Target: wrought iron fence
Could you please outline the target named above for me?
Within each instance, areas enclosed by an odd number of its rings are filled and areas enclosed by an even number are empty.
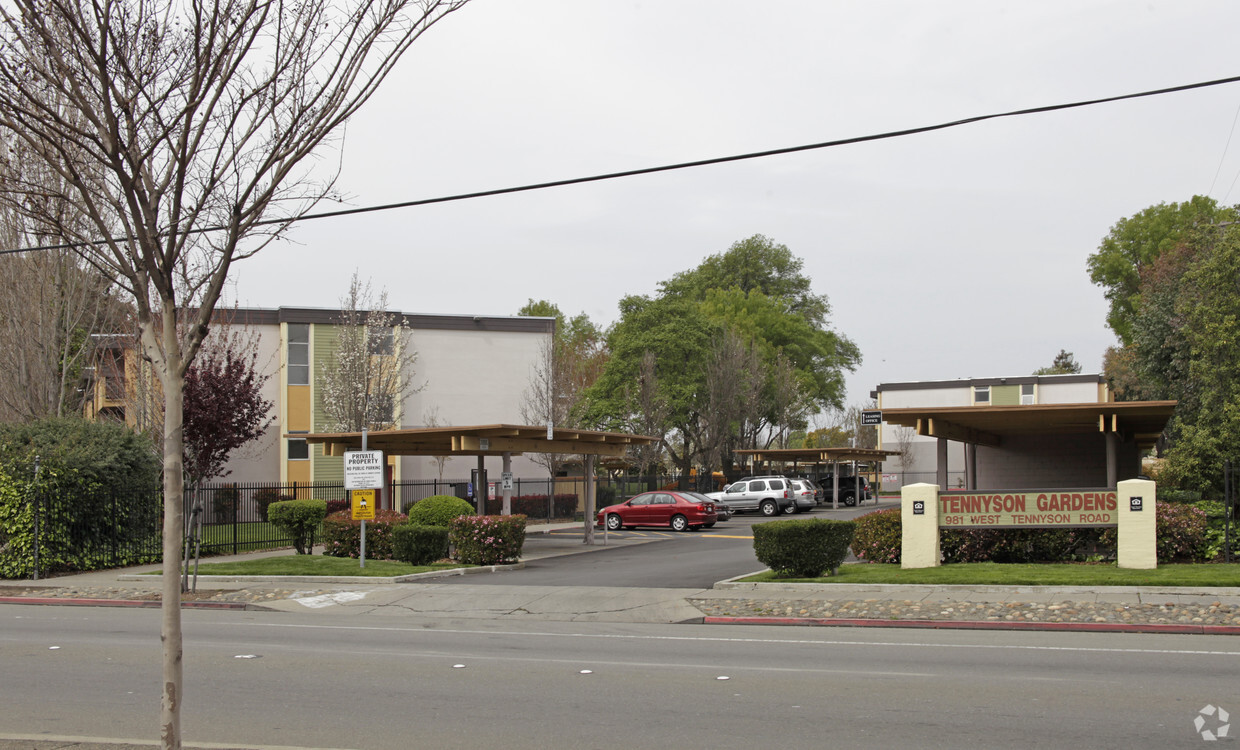
[[[34,530],[31,534],[10,536],[5,542],[5,577],[36,578],[52,574],[158,563],[162,561],[163,488],[101,488],[88,492],[45,484],[32,494],[21,523]],[[194,540],[202,556],[232,554],[291,546],[294,540],[266,518],[270,503],[290,499],[321,499],[333,504],[347,502],[348,492],[338,483],[219,483],[185,488],[185,536]],[[584,509],[584,479],[560,477],[514,480],[510,512],[526,514],[531,520],[580,520]],[[420,480],[395,482],[382,490],[382,506],[404,512],[413,504],[432,495],[463,495],[467,481]],[[661,475],[649,477],[600,478],[596,481],[599,507],[650,489],[677,486],[675,476]],[[489,482],[485,512],[497,514],[503,510],[499,482]]]

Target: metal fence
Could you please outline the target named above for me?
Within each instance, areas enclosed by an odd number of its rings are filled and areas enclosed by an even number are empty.
[[[15,578],[37,578],[62,573],[162,562],[162,489],[104,488],[89,492],[45,485],[32,496],[22,523],[34,528],[34,534],[4,540],[7,559],[16,562],[7,566],[5,576]],[[238,553],[291,546],[294,540],[267,519],[267,507],[273,502],[292,499],[322,499],[343,509],[349,495],[340,482],[330,483],[219,483],[185,489],[185,531],[203,556]],[[514,479],[511,510],[535,520],[581,520],[584,509],[584,481],[580,478]],[[432,495],[462,495],[467,480],[396,481],[383,489],[383,506],[404,512],[413,504]],[[599,507],[648,489],[675,486],[679,482],[675,476],[662,475],[649,477],[601,478],[597,481]],[[497,482],[489,482],[485,512],[501,513],[502,495]]]

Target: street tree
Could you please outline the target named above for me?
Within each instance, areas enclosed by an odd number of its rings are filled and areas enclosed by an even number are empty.
[[[387,310],[388,300],[386,289],[374,296],[369,282],[363,283],[355,271],[348,291],[341,301],[342,309],[335,328],[335,348],[325,351],[316,380],[328,430],[348,432],[373,431],[398,428],[401,421],[401,410],[407,397],[421,389],[415,378],[416,350],[412,347],[410,327],[399,314]]]
[[[98,0],[17,0],[0,5],[0,131],[24,144],[30,154],[63,182],[27,185],[25,195],[9,192],[10,207],[23,213],[37,236],[62,232],[133,297],[143,355],[160,381],[164,400],[164,562],[179,558],[183,518],[183,389],[185,373],[200,348],[232,263],[257,253],[331,192],[336,178],[315,160],[338,137],[345,122],[371,97],[409,47],[437,22],[468,1],[355,0],[329,4],[255,0]],[[162,591],[163,670],[160,727],[163,748],[181,747],[182,671],[179,581],[175,566],[165,564]],[[87,219],[84,227],[57,225],[55,205],[76,205]],[[177,310],[195,309],[195,319],[178,335]],[[50,201],[25,200],[44,191]]]

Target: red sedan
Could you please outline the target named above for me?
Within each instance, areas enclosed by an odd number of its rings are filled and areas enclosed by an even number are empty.
[[[666,526],[676,531],[705,527],[713,527],[718,519],[714,503],[710,500],[687,493],[661,490],[639,494],[623,503],[606,507],[598,512],[596,523],[612,530],[642,526]]]

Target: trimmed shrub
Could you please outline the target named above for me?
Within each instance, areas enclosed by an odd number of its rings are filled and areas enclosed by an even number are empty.
[[[531,518],[548,519],[548,502],[545,494],[515,496],[511,498],[511,511],[513,515],[520,514]],[[568,493],[562,493],[553,495],[551,513],[552,518],[573,518],[577,514],[580,501],[576,494]],[[502,497],[487,500],[487,512],[491,515],[499,515],[502,511]],[[603,507],[604,503],[600,499],[598,507]]]
[[[1160,504],[1156,505],[1156,541],[1157,559],[1158,563],[1181,562],[1203,562],[1212,559],[1212,544],[1206,511],[1194,505],[1175,503]],[[1117,529],[1109,528],[1103,535],[1103,540],[1115,546],[1117,542]]]
[[[428,565],[448,556],[449,542],[449,528],[442,526],[424,526],[405,523],[395,526],[392,531],[392,546],[394,559],[416,565]]]
[[[860,559],[877,563],[899,563],[901,559],[902,535],[901,509],[897,507],[868,513],[855,519],[855,532],[851,547],[855,555]]]
[[[478,565],[494,565],[519,560],[525,537],[526,519],[524,515],[505,516],[460,516],[452,520],[449,527],[449,542],[457,560],[463,563]]]
[[[359,558],[361,551],[361,520],[353,520],[351,508],[335,512],[323,521],[324,555],[343,557]],[[395,511],[381,509],[375,511],[375,518],[367,521],[366,530],[366,559],[387,560],[394,559],[394,529],[406,523],[408,517]]]
[[[408,523],[416,525],[431,526],[449,526],[452,520],[459,516],[475,514],[475,509],[470,503],[463,499],[454,496],[444,495],[436,495],[421,500],[408,507]]]
[[[1102,530],[1091,528],[1038,528],[1030,529],[1008,528],[996,529],[967,528],[963,529],[945,529],[941,531],[940,545],[944,563],[976,562],[1023,563],[1065,562],[1081,559],[1098,546]]]
[[[349,511],[351,515],[351,500],[346,498],[347,499],[336,499],[326,501],[327,514],[330,516],[342,511]]]
[[[291,536],[297,554],[310,554],[315,544],[315,532],[326,516],[326,501],[311,499],[309,500],[292,500],[272,503],[268,508],[269,521]]]
[[[769,567],[780,577],[815,578],[828,571],[836,572],[846,557],[855,532],[856,522],[819,519],[798,519],[764,523],[753,526],[755,554],[758,560]]]

